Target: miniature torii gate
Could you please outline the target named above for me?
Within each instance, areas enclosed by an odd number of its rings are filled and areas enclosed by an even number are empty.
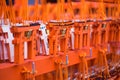
[[[108,43],[109,41],[108,42],[109,37],[108,39],[109,34],[110,22],[112,21],[107,20],[109,21],[105,20],[106,21],[102,20],[100,21],[98,21],[93,24],[92,29],[93,29],[92,34],[92,45],[96,45],[95,46]]]
[[[100,34],[100,40],[99,38],[100,42],[99,40],[100,44],[104,44],[108,43],[109,28],[110,24],[109,21],[103,21],[100,25],[99,30],[100,28],[99,36]]]
[[[15,63],[19,64],[24,62],[24,43],[25,41],[28,42],[28,59],[34,59],[36,54],[36,44],[37,34],[36,36],[37,31],[39,28],[39,26],[35,25],[37,26],[28,26],[14,27],[11,28],[11,32],[13,33],[14,37],[13,43],[14,45],[14,56],[15,54],[14,59]]]
[[[92,47],[93,46],[97,46],[99,42],[98,41],[99,37],[98,34],[99,30],[99,26],[98,25],[100,24],[94,23],[92,27],[92,33],[91,37],[92,35],[91,42]]]
[[[75,22],[74,25],[75,28],[73,29],[75,29],[74,34],[75,35],[74,42],[74,48],[77,49],[81,48],[82,46],[82,38],[81,40],[82,34],[81,35],[82,31],[82,28],[81,30],[82,24],[81,26],[79,22]]]
[[[68,42],[69,36],[70,27],[74,24],[70,21],[65,21],[67,22],[50,22],[47,27],[48,27],[49,31],[50,31],[49,38],[49,48],[50,54],[52,54],[56,55],[56,54],[59,50],[58,49],[59,44],[60,46],[60,51],[64,52],[66,55],[67,48],[68,50],[68,44],[67,46]]]
[[[109,34],[110,34],[109,37],[109,42],[115,42],[115,41],[119,42],[120,40],[120,36],[119,38],[120,34],[120,30],[119,23],[116,22],[118,21],[112,21],[110,25]]]
[[[75,42],[74,40],[75,45],[75,49],[79,49],[83,47],[89,47],[90,45],[90,24],[92,23],[86,22],[82,21],[84,22],[76,22],[75,25]]]

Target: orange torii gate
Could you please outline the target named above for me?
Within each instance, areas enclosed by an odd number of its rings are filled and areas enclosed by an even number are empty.
[[[109,42],[114,42],[118,40],[119,31],[119,27],[116,21],[113,20],[110,25],[109,32],[110,36],[109,34]]]
[[[74,41],[76,50],[77,49],[79,49],[83,47],[90,47],[90,28],[92,23],[91,22],[79,21],[80,22],[75,22],[75,38]]]
[[[119,38],[120,34],[120,26],[119,21],[113,21],[112,25],[110,27],[112,28],[110,30],[112,35],[111,36],[111,40],[114,42],[120,42],[120,36]]]
[[[92,36],[91,41],[91,46],[96,46],[100,43],[98,41],[99,37],[98,32],[99,34],[99,24],[98,23],[94,23],[92,27],[92,31],[91,36]]]
[[[96,45],[95,46],[103,44],[107,44],[109,42],[108,38],[109,40],[108,36],[111,34],[109,34],[109,30],[111,22],[111,20],[102,20],[94,22],[93,26],[92,27],[92,31],[93,29],[92,34],[92,45]]]
[[[49,23],[48,22],[47,28],[49,31],[49,37],[48,35],[49,43],[49,54],[54,55],[52,54],[56,55],[58,51],[58,37],[60,30],[61,29],[57,26],[53,26],[53,24]]]
[[[74,30],[75,28],[74,33],[74,37],[75,35],[74,40],[74,47],[75,49],[79,49],[82,48],[82,38],[81,40],[82,34],[82,23],[81,25],[79,20],[79,23],[77,20],[74,24]]]
[[[36,36],[37,32],[38,28],[39,30],[39,26],[35,25],[37,26],[27,26],[15,27],[15,26],[11,28],[11,32],[13,33],[14,37],[13,43],[14,45],[14,62],[18,64],[20,64],[24,62],[24,43],[25,41],[28,42],[28,59],[34,59],[37,51],[36,50],[36,44],[37,34]]]
[[[101,20],[99,21],[98,22],[98,30],[99,28],[98,37],[99,35],[98,44],[101,45],[102,44],[103,45],[108,43],[108,39],[109,31],[110,23],[109,22],[111,21],[107,20],[109,21],[105,20]]]
[[[58,47],[60,46],[60,51],[65,53],[65,55],[68,49],[68,42],[70,34],[69,35],[70,27],[72,27],[73,24],[72,21],[59,22],[60,21],[57,22],[49,22],[47,27],[48,27],[50,33],[49,34],[49,48],[50,54],[52,54],[57,55],[55,54],[59,51]]]
[[[82,39],[81,37],[82,41],[82,47],[90,47],[90,29],[92,22],[90,21],[91,22],[87,21],[89,22],[85,22],[82,27]]]

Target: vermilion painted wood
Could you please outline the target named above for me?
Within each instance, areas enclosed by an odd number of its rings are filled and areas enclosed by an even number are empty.
[[[9,63],[4,63],[0,64],[0,80],[10,80],[8,79],[13,80],[22,80],[21,72],[22,72],[23,67],[25,67],[30,71],[32,71],[32,60],[25,60],[25,62],[21,64]],[[65,54],[64,56],[61,52],[60,54],[62,55],[56,56],[36,56],[35,60],[34,60],[36,68],[37,74],[36,72],[36,76],[41,74],[50,72],[55,70],[56,69],[55,66],[55,60],[59,58],[65,63]],[[68,52],[69,60],[69,65],[67,66],[73,66],[71,65],[78,64],[80,62],[79,58],[79,54],[84,51],[86,51],[89,56],[89,50],[85,50],[85,49],[83,50],[70,51]],[[92,57],[88,57],[87,60],[95,59],[95,52],[94,55]],[[94,52],[94,49],[93,50]]]

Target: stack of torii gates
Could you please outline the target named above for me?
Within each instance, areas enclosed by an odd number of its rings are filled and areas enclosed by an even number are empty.
[[[40,47],[44,48],[44,42],[42,42],[42,47],[38,44],[37,46],[37,41],[41,41],[38,39],[38,35],[42,35],[39,29],[40,24],[35,24],[18,27],[15,26],[11,28],[11,32],[13,33],[14,38],[13,42],[14,46],[14,62],[13,64],[7,63],[1,63],[0,66],[0,76],[1,80],[6,80],[10,79],[15,80],[35,80],[33,79],[40,80],[67,80],[68,78],[73,79],[77,78],[78,80],[89,79],[90,79],[90,73],[89,68],[97,64],[97,65],[102,70],[96,72],[100,73],[100,76],[104,70],[100,67],[105,67],[104,73],[107,79],[108,78],[110,77],[108,64],[107,59],[107,57],[112,59],[111,61],[115,63],[119,62],[119,57],[115,57],[115,55],[120,56],[120,22],[119,18],[118,20],[106,19],[108,20],[90,20],[76,21],[72,20],[52,21],[48,22],[47,26],[47,30],[49,30],[48,41],[49,50],[49,54],[46,56],[36,56],[38,51],[38,47]],[[24,42],[28,42],[28,59],[24,61]],[[1,29],[0,36],[4,36],[1,40],[2,47],[2,51],[4,51],[5,41],[4,41],[7,37],[5,33],[3,33]],[[12,74],[10,76],[8,73],[9,70]],[[1,60],[4,60],[4,55],[0,56],[3,57]],[[96,61],[98,58],[98,63],[95,63],[95,59]],[[44,50],[41,52],[46,53],[43,48],[42,50]],[[112,56],[112,53],[114,53],[114,56]],[[74,28],[73,32],[71,29]],[[10,55],[9,51],[8,52]],[[92,69],[95,70],[97,69]]]
[[[47,28],[49,31],[48,42],[49,40],[49,55],[47,56],[35,56],[37,53],[36,45],[37,37],[37,31],[39,28],[38,23],[37,25],[33,25],[29,27],[12,27],[11,30],[14,36],[14,40],[13,41],[15,54],[14,59],[16,64],[0,64],[1,66],[0,72],[0,77],[4,77],[3,76],[2,72],[9,70],[13,70],[12,73],[17,75],[17,77],[12,79],[14,80],[18,78],[20,79],[21,75],[15,74],[19,72],[20,73],[23,67],[23,66],[27,68],[27,70],[25,68],[24,75],[29,74],[29,70],[32,70],[34,77],[44,73],[47,73],[53,71],[57,68],[58,70],[59,71],[55,73],[60,75],[55,79],[65,80],[65,71],[66,73],[69,71],[69,67],[76,65],[74,64],[79,64],[83,59],[83,63],[85,63],[87,64],[83,66],[87,68],[82,68],[83,72],[81,72],[81,74],[83,73],[82,78],[86,79],[85,78],[85,73],[87,72],[88,75],[88,69],[89,67],[87,63],[87,59],[90,60],[97,59],[97,53],[102,50],[103,50],[102,54],[105,50],[106,51],[110,53],[115,53],[120,50],[120,27],[119,20],[113,20],[109,19],[107,20],[100,20],[92,21],[94,20],[80,21],[65,21],[61,22],[57,21],[52,21],[47,24]],[[24,50],[23,45],[24,41],[28,41],[29,45],[28,52],[28,60],[26,61],[24,61],[23,51],[21,50]],[[72,32],[74,35],[74,44],[72,44],[72,40],[71,37],[73,38],[70,33],[70,29],[74,27],[74,31]],[[55,74],[54,73],[50,73],[46,75],[49,75],[48,80],[53,80],[51,79],[49,79],[51,75],[53,79],[54,78]],[[108,64],[105,60],[103,63],[107,64],[106,65],[105,67],[108,67]],[[64,73],[62,69],[62,68],[66,68]],[[32,61],[32,69],[30,63],[28,63]],[[2,33],[1,31],[1,35],[5,35]],[[5,66],[9,67],[7,68],[3,67]],[[31,77],[27,77],[29,78],[33,78],[33,76]],[[8,74],[3,75],[6,76],[8,75]],[[39,80],[39,77],[36,77],[36,79],[38,78]],[[15,71],[14,68],[14,67],[16,67]],[[104,56],[105,59],[106,60],[106,57]],[[88,64],[90,65],[92,62]],[[28,74],[26,71],[28,70]],[[37,71],[35,74],[35,70]],[[105,55],[107,55],[106,52]],[[113,45],[116,44],[118,45]],[[71,47],[74,46],[73,48]],[[34,61],[34,65],[33,63]],[[58,68],[57,66],[58,64]],[[61,64],[61,68],[60,66]]]

